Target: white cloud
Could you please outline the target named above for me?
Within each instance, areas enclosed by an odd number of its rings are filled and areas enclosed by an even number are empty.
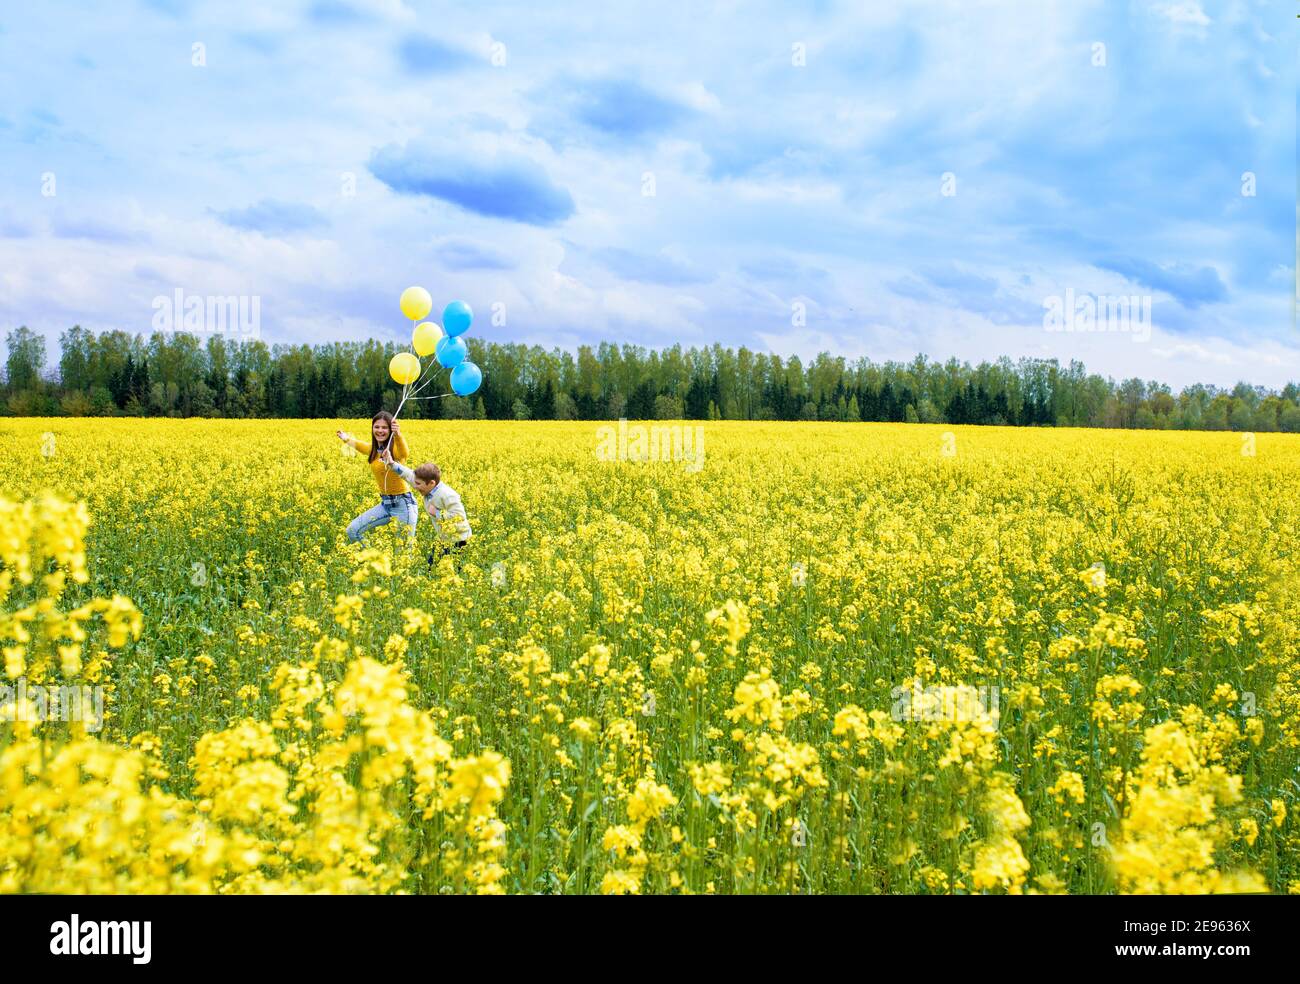
[[[1211,22],[1210,18],[1205,14],[1197,0],[1178,0],[1178,2],[1154,3],[1152,9],[1176,25],[1183,25],[1201,28],[1207,27]]]
[[[1166,27],[1169,33],[1174,37],[1193,38],[1203,43],[1208,37],[1210,27],[1213,22],[1205,13],[1196,0],[1177,0],[1179,1],[1152,4],[1151,11]],[[1223,29],[1231,27],[1231,18],[1225,18],[1220,33],[1226,33]]]

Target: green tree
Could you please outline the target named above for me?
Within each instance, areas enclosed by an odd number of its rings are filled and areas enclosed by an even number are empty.
[[[474,414],[473,404],[468,398],[452,395],[442,401],[442,416],[447,419],[474,419]]]
[[[7,357],[6,362],[6,383],[11,394],[39,390],[41,382],[41,373],[45,364],[46,350],[44,337],[23,326],[6,334]]]
[[[679,420],[684,418],[684,407],[680,398],[666,394],[659,394],[654,401],[654,419],[661,420]]]
[[[556,391],[554,398],[554,420],[573,420],[577,418],[577,405],[571,396],[566,391]]]

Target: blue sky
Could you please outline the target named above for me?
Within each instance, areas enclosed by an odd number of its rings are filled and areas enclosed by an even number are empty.
[[[395,0],[131,0],[94,6],[47,0],[0,13],[0,329],[26,324],[53,337],[72,324],[147,332],[158,294],[260,295],[263,337],[268,343],[407,336],[396,298],[408,284],[424,284],[438,303],[467,299],[482,337],[568,347],[604,339],[652,346],[726,344],[807,356],[820,350],[879,359],[1051,356],[1118,377],[1278,385],[1300,377],[1300,340],[1293,321],[1296,246],[1295,9],[1279,2],[1147,2],[672,3],[625,5],[503,3],[440,4]],[[1145,344],[1125,334],[1046,332],[1044,301],[1069,289],[1077,295],[1151,295],[1153,331]]]

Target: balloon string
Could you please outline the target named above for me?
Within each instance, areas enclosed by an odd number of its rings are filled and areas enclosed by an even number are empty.
[[[396,419],[408,398],[412,398],[424,388],[433,380],[433,376],[422,385],[418,385],[429,371],[439,364],[434,358],[427,366],[423,367],[420,374],[413,382],[404,385],[401,399],[393,418]]]
[[[422,385],[415,389],[412,395],[417,394],[425,388],[433,381],[433,376]]]
[[[394,413],[394,418],[396,420],[411,391],[411,387],[414,383],[407,383],[403,385],[402,397],[399,402],[397,409]],[[427,370],[425,367],[418,378],[412,382],[418,382],[419,380]],[[417,354],[417,363],[419,358]]]
[[[393,415],[393,421],[396,422],[401,411],[408,397],[408,393],[411,385],[406,383],[403,387],[403,393],[396,410]],[[385,464],[385,475],[392,471],[386,461]],[[391,448],[392,440],[392,434],[390,433],[388,444]]]
[[[434,360],[421,373],[414,383],[404,385],[401,399],[393,417],[396,421],[406,401],[416,399],[432,399],[445,398],[454,394],[443,394],[435,396],[417,396],[421,391],[433,382],[435,377],[431,377],[421,385],[415,386],[431,368],[439,364]]]
[[[433,359],[427,367],[422,368],[420,375],[413,383],[408,385],[418,384],[419,382],[429,370],[431,368],[435,365],[437,365],[436,359]]]

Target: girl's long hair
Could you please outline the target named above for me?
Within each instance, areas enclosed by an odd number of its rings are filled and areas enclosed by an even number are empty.
[[[372,417],[371,430],[371,448],[368,458],[369,462],[373,462],[391,443],[393,438],[392,424],[394,419],[391,413],[384,411],[380,411]],[[389,435],[382,448],[374,433],[374,423],[380,419],[387,421],[389,428]]]

